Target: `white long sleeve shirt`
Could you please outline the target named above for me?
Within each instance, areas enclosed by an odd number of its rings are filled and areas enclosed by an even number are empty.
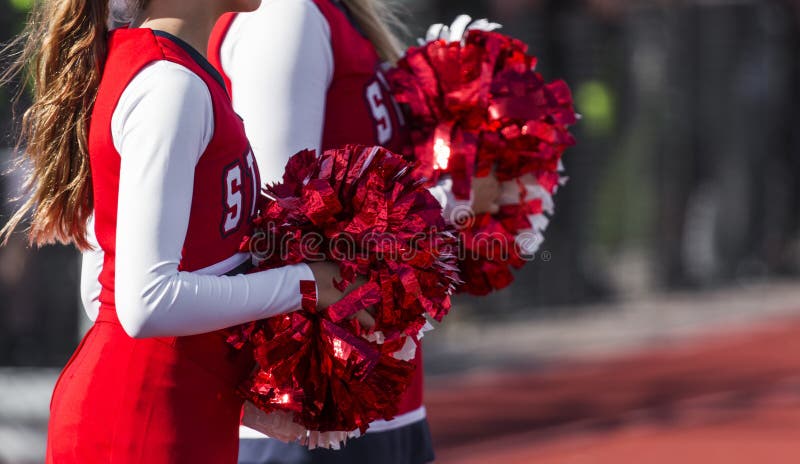
[[[117,315],[125,331],[133,337],[182,336],[208,332],[298,309],[301,305],[300,280],[315,280],[308,266],[300,264],[247,275],[220,276],[248,259],[247,254],[234,255],[222,263],[196,272],[178,272],[182,248],[188,227],[194,183],[194,169],[214,133],[213,106],[208,88],[201,78],[181,65],[166,61],[158,61],[143,69],[126,88],[112,116],[111,129],[114,144],[121,158],[116,236],[115,299]],[[81,289],[85,308],[91,318],[97,317],[99,288],[98,277],[103,261],[102,250],[84,252]]]

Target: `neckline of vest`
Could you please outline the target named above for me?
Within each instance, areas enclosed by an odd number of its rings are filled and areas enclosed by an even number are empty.
[[[218,83],[227,94],[227,89],[223,78],[219,72],[204,56],[188,43],[176,36],[164,31],[153,29],[153,34],[171,41],[189,54],[192,59]]]

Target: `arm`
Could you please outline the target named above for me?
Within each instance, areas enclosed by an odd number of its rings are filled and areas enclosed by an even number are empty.
[[[299,280],[315,280],[307,265],[296,265],[248,275],[219,276],[177,271],[188,226],[193,190],[195,165],[213,135],[213,109],[208,88],[199,77],[177,64],[161,61],[150,66],[137,75],[123,95],[112,119],[112,132],[121,160],[118,207],[115,291],[117,313],[124,330],[133,337],[182,336],[207,332],[299,309],[301,302]]]
[[[289,157],[302,149],[320,149],[325,116],[325,104],[328,90],[333,74],[333,55],[330,43],[330,27],[318,8],[310,0],[274,0],[263,5],[256,12],[238,15],[227,35],[222,47],[222,66],[232,82],[234,107],[245,121],[245,128],[253,149],[264,183],[279,182]]]

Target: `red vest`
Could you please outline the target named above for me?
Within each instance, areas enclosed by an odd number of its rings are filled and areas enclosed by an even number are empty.
[[[330,25],[334,67],[334,74],[327,93],[325,123],[323,130],[322,150],[337,148],[347,144],[380,145],[390,149],[399,149],[406,133],[400,109],[388,91],[382,70],[383,64],[371,42],[358,31],[344,10],[329,0],[313,0]],[[231,81],[222,68],[220,54],[222,43],[236,15],[229,13],[220,18],[211,35],[208,52],[209,60],[221,73],[232,96]]]
[[[120,156],[114,146],[111,129],[112,115],[124,90],[135,76],[150,63],[160,60],[167,60],[184,66],[200,77],[209,88],[214,114],[214,133],[205,151],[198,160],[194,174],[195,181],[189,223],[179,266],[179,270],[190,271],[202,269],[222,261],[236,254],[243,237],[250,232],[257,188],[260,183],[257,168],[246,137],[241,119],[235,114],[221,78],[205,59],[179,39],[147,29],[119,29],[110,33],[107,60],[91,118],[89,137],[89,147],[95,207],[95,229],[98,241],[105,255],[103,268],[99,279],[102,286],[100,298],[101,306],[114,309],[114,279]]]
[[[313,0],[330,26],[334,66],[333,78],[327,93],[325,122],[323,130],[322,150],[337,148],[347,144],[380,145],[392,150],[400,148],[407,134],[399,107],[390,94],[382,72],[383,64],[372,43],[360,32],[344,9],[332,0]],[[231,83],[221,66],[220,50],[226,34],[235,18],[235,14],[226,14],[218,21],[211,35],[208,52],[209,60],[222,74],[232,96]],[[423,381],[422,352],[418,348],[417,355],[419,360],[416,378],[401,402],[400,414],[415,410],[422,406]]]

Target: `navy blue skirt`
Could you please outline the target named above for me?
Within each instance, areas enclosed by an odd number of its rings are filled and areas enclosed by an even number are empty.
[[[425,464],[435,461],[428,421],[424,419],[400,428],[383,432],[368,433],[361,437],[349,440],[344,448],[340,450],[317,449],[311,450],[296,444],[289,444],[273,439],[241,439],[239,449],[239,464],[370,464],[374,463],[387,464]]]

